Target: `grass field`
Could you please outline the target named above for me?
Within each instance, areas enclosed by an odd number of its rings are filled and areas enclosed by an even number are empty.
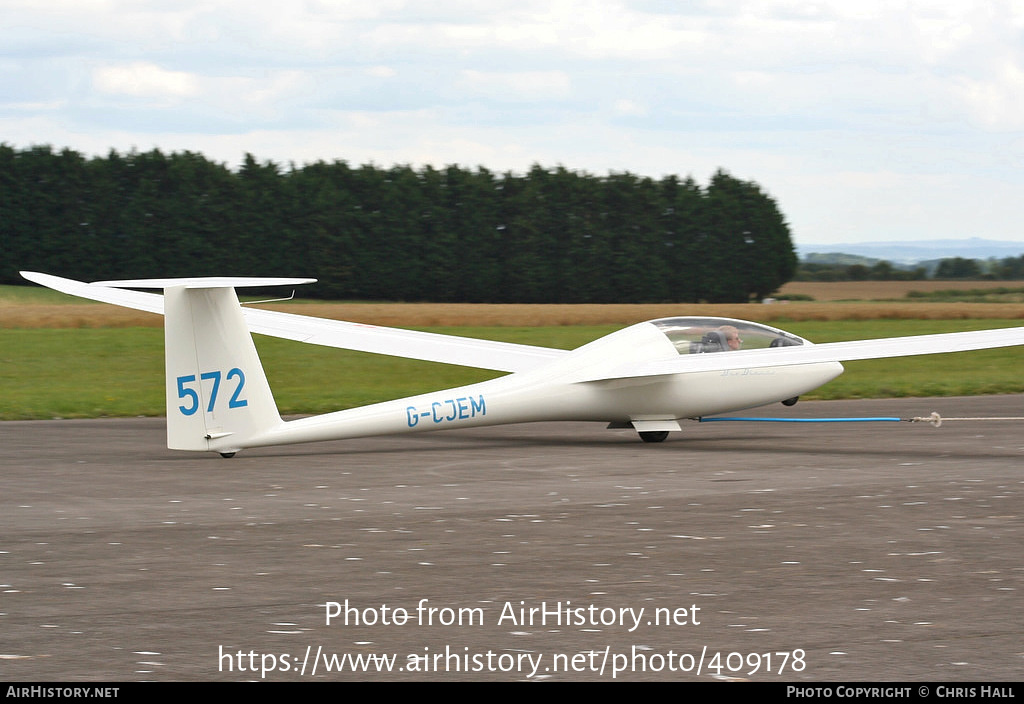
[[[904,299],[914,292],[926,294],[951,289],[964,289],[991,290],[1003,288],[1019,288],[1024,286],[1024,282],[1002,281],[948,281],[927,280],[923,281],[860,281],[838,282],[789,282],[780,289],[779,295],[799,295],[810,296],[819,301],[860,301]]]
[[[164,414],[162,319],[158,316],[72,299],[44,289],[0,286],[0,419],[153,415]],[[451,334],[570,349],[636,321],[672,315],[718,315],[770,322],[817,342],[1016,326],[1024,319],[1023,304],[871,303],[794,303],[782,305],[694,306],[686,305],[521,306],[335,303],[299,303],[273,306],[292,312],[428,330]],[[282,413],[319,413],[484,380],[498,373],[325,348],[257,336],[257,344]],[[1018,347],[988,351],[848,363],[846,374],[805,398],[867,398],[1024,392],[1024,351]]]

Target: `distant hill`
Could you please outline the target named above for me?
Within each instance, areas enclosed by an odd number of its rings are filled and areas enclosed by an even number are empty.
[[[870,267],[883,260],[881,259],[843,252],[812,252],[800,257],[801,261],[806,263],[819,264],[834,266],[842,266],[861,265]]]
[[[972,238],[955,240],[850,243],[830,244],[795,244],[800,260],[820,263],[850,264],[857,263],[870,265],[879,260],[885,260],[894,264],[911,265],[944,258],[961,257],[968,259],[979,259],[1017,257],[1024,254],[1024,241],[1006,241]]]

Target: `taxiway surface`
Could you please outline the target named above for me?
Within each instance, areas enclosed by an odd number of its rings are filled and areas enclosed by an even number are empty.
[[[0,680],[39,680],[569,679],[616,679],[889,680],[1018,680],[1024,675],[1024,436],[1021,421],[951,422],[938,429],[909,423],[817,425],[693,423],[661,445],[642,444],[633,433],[578,423],[533,424],[247,451],[232,460],[165,450],[161,418],[0,423]],[[1024,396],[807,403],[758,415],[1023,416]],[[325,603],[352,607],[327,625]]]

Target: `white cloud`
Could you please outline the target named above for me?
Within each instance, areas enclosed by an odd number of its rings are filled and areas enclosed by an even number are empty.
[[[621,99],[615,101],[613,105],[613,111],[620,115],[635,116],[641,117],[647,115],[649,111],[645,106],[629,99]]]
[[[93,71],[93,83],[98,90],[103,93],[153,98],[180,98],[195,95],[198,89],[196,77],[186,72],[167,70],[151,63],[143,62],[135,62],[130,64],[99,67]]]
[[[493,100],[501,102],[525,102],[547,100],[561,100],[566,98],[571,88],[571,80],[564,71],[491,72],[472,70],[463,70],[457,83],[458,87],[473,95],[484,95]]]
[[[1024,129],[1024,71],[1019,64],[1007,61],[985,78],[966,77],[956,81],[952,87],[953,94],[963,101],[964,109],[975,123],[987,129],[1002,131],[1018,131]]]

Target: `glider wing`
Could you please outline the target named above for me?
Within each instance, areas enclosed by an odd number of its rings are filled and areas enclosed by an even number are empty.
[[[244,315],[251,332],[325,346],[508,372],[527,371],[566,354],[563,350],[361,324],[244,307]],[[188,288],[227,286],[297,284],[311,281],[307,279],[251,279],[229,278],[161,279],[100,282],[92,284],[35,272],[21,272],[23,277],[38,284],[75,296],[159,314],[164,313],[164,296],[157,294],[126,290],[117,286],[146,287],[184,286]]]

